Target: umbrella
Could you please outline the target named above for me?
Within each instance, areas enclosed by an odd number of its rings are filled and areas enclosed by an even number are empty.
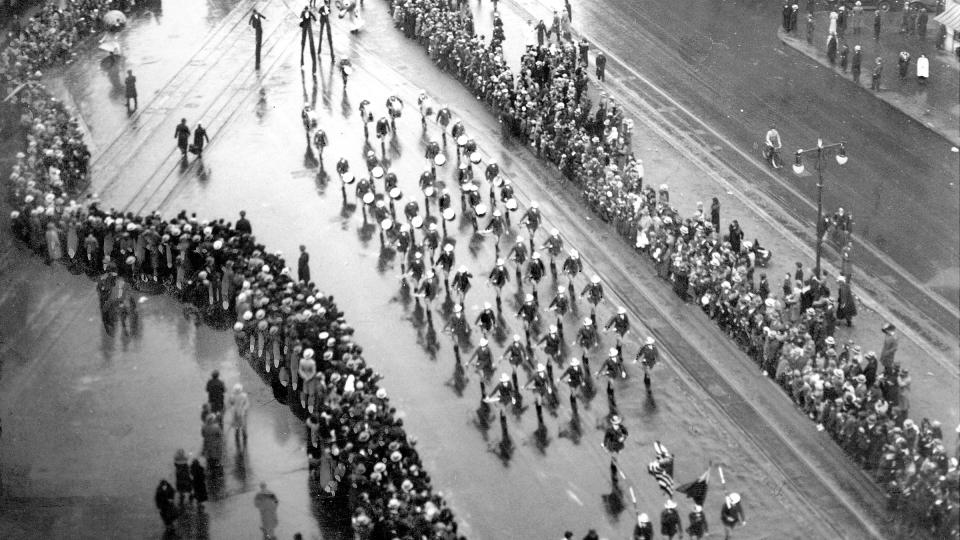
[[[126,17],[121,11],[115,10],[111,10],[104,14],[102,19],[105,25],[112,27],[124,26],[126,23]]]

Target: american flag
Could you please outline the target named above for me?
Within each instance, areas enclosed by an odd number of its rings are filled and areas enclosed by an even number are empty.
[[[668,472],[664,470],[659,461],[651,461],[648,466],[648,471],[656,480],[659,487],[669,498],[673,498],[674,488],[674,482],[672,477]]]

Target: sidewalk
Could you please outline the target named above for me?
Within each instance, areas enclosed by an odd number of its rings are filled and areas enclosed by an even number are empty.
[[[960,147],[960,63],[950,54],[936,49],[935,43],[939,25],[930,17],[926,39],[899,33],[901,13],[888,13],[884,15],[880,40],[873,40],[873,12],[865,12],[862,32],[857,36],[849,26],[844,37],[838,40],[838,55],[836,71],[851,84],[855,84],[849,71],[841,73],[839,66],[839,51],[845,43],[849,45],[851,58],[854,46],[859,44],[862,48],[862,62],[861,85],[871,94],[943,136]],[[800,21],[798,30],[787,34],[781,26],[778,30],[778,36],[783,43],[824,65],[831,67],[825,53],[829,12],[816,12],[812,45],[806,42],[806,20]],[[930,59],[930,76],[925,86],[920,86],[916,77],[916,58],[923,53]],[[883,58],[884,66],[880,92],[869,92],[871,72],[876,57]],[[897,60],[900,51],[910,52],[911,60],[907,77],[899,80]]]

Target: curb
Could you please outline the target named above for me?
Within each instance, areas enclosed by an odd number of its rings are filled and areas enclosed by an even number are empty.
[[[941,136],[956,146],[960,146],[960,130],[954,122],[955,130],[949,130],[942,126],[931,122],[927,119],[906,108],[897,100],[890,97],[891,92],[874,92],[870,91],[869,95],[888,104],[888,105],[914,120],[921,125]],[[815,54],[811,54],[803,40],[788,36],[780,26],[777,31],[777,36],[781,43],[793,50],[813,60],[823,66],[829,68],[838,75],[840,75],[825,59]],[[845,82],[866,90],[863,86],[854,83],[851,78],[840,76]],[[869,81],[869,71],[871,64],[866,64],[865,75]]]

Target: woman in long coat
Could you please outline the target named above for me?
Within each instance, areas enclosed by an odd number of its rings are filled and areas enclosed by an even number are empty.
[[[204,468],[196,457],[191,461],[190,472],[192,482],[193,494],[193,499],[197,502],[198,508],[202,508],[203,503],[208,500],[206,480],[206,473]]]
[[[158,509],[167,531],[172,531],[177,515],[177,510],[174,501],[176,493],[173,487],[164,479],[160,481],[155,493],[155,503]]]
[[[846,320],[848,326],[852,326],[852,319],[857,313],[857,309],[852,291],[844,276],[839,276],[838,281],[837,318],[840,320]]]
[[[201,433],[203,437],[203,454],[206,458],[210,467],[218,467],[223,456],[224,452],[224,440],[223,431],[217,420],[216,415],[211,414],[206,417],[205,425],[202,428]]]
[[[62,258],[62,245],[60,239],[59,231],[54,223],[51,222],[47,224],[47,230],[45,234],[45,238],[47,250],[47,263],[58,261]]]

